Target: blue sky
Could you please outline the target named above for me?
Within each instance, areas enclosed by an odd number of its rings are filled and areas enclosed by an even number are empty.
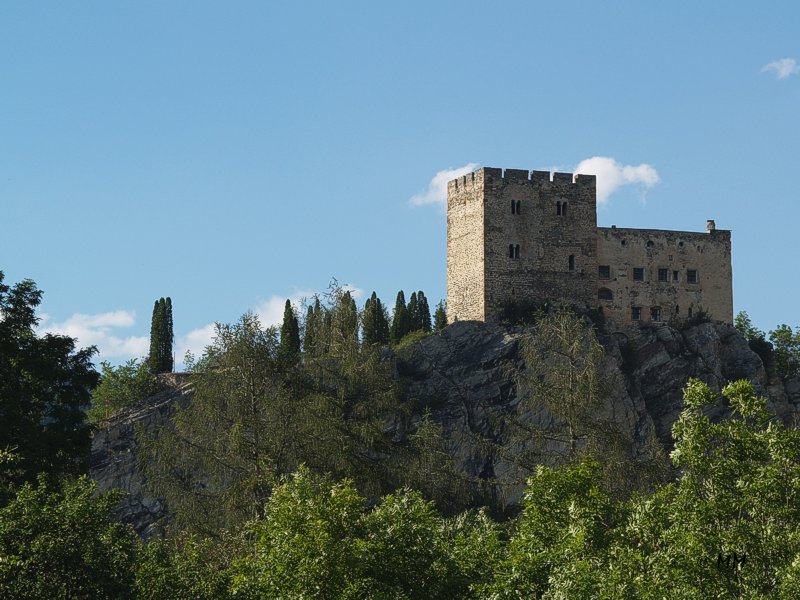
[[[43,290],[42,328],[72,334],[113,362],[145,353],[153,300],[166,295],[173,297],[177,350],[202,349],[214,321],[229,322],[254,309],[267,321],[279,318],[284,300],[324,290],[333,276],[367,294],[374,290],[391,306],[398,289],[423,289],[433,304],[445,295],[445,219],[441,204],[441,172],[482,166],[597,170],[606,200],[599,207],[598,224],[703,231],[707,217],[733,232],[734,310],[747,310],[760,328],[800,324],[797,266],[798,185],[793,177],[800,152],[800,4],[715,3],[572,2],[301,2],[18,2],[0,3],[0,268],[10,282],[32,277]]]

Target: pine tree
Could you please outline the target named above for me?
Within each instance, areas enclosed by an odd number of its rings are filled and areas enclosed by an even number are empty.
[[[411,325],[407,307],[405,301],[404,293],[401,289],[397,295],[390,331],[390,339],[393,344],[398,343],[411,329]]]
[[[291,366],[296,364],[299,359],[300,353],[300,343],[299,324],[290,300],[286,299],[283,321],[281,329],[280,345],[278,351],[279,361],[285,366]]]
[[[431,315],[427,299],[421,289],[417,294],[417,329],[427,332],[431,332]]]
[[[447,326],[446,305],[444,299],[438,303],[434,316],[434,330],[438,332],[445,328]]]
[[[304,326],[303,351],[307,357],[315,356],[316,340],[317,329],[313,305],[308,305]]]
[[[174,358],[173,353],[174,337],[173,318],[171,297],[166,297],[164,304],[164,317],[162,327],[162,336],[161,340],[162,348],[161,354],[162,366],[162,372],[172,372],[174,369]]]

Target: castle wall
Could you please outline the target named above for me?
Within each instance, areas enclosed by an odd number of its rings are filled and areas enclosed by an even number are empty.
[[[598,294],[594,304],[602,307],[605,315],[621,325],[633,324],[634,308],[640,308],[640,323],[652,322],[655,315],[661,321],[684,320],[704,310],[713,319],[731,323],[733,319],[731,254],[731,240],[730,231],[712,229],[706,233],[622,228],[598,228],[598,266],[609,268],[608,278],[604,278],[602,268],[598,274]],[[635,280],[634,269],[641,269],[642,280]],[[602,299],[604,290],[609,290],[614,299]],[[652,315],[651,308],[657,308],[660,314]],[[695,280],[691,281],[693,271]]]
[[[484,269],[484,221],[483,198],[484,174],[482,169],[448,182],[447,233],[447,307],[448,319],[451,323],[456,320],[485,320]]]
[[[554,173],[552,180],[547,172],[484,168],[484,218],[485,320],[492,322],[504,305],[530,302],[563,301],[584,305],[593,301],[595,293],[594,277],[597,267],[595,234],[596,226],[595,177],[580,176],[575,184],[571,173]]]

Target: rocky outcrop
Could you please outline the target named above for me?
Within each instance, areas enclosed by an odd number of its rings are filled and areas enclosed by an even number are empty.
[[[531,405],[521,401],[517,381],[526,368],[519,349],[525,330],[475,322],[458,322],[396,353],[387,349],[383,357],[391,361],[408,397],[415,401],[412,427],[426,411],[442,426],[458,468],[471,477],[500,482],[496,489],[501,501],[516,501],[522,488],[519,470],[505,452],[487,452],[487,445],[503,447],[512,439],[505,416],[512,414],[520,421],[546,429],[552,418],[545,410],[527,408]],[[689,378],[699,378],[718,391],[732,380],[745,378],[754,382],[759,392],[769,396],[772,410],[788,422],[800,413],[800,378],[769,381],[761,360],[732,326],[718,323],[703,323],[679,329],[668,326],[642,330],[634,337],[601,335],[606,354],[605,370],[616,383],[607,403],[599,408],[599,416],[613,422],[619,430],[633,441],[635,451],[641,450],[654,433],[666,447],[671,446],[671,429],[682,408],[682,390]],[[101,490],[117,487],[130,493],[118,511],[121,520],[132,523],[143,536],[153,534],[152,522],[164,513],[162,502],[147,496],[144,477],[136,462],[137,446],[135,431],[155,432],[170,417],[176,405],[190,401],[191,386],[177,380],[164,392],[119,413],[95,435],[92,448],[91,474],[100,484]],[[713,416],[721,416],[726,409],[721,405]]]
[[[124,491],[128,494],[117,507],[117,517],[120,521],[131,524],[142,537],[148,538],[158,534],[155,524],[165,515],[166,508],[161,500],[150,495],[146,487],[146,479],[140,464],[139,441],[137,433],[153,434],[166,424],[177,407],[186,405],[190,399],[192,388],[187,382],[173,379],[163,382],[165,390],[115,414],[96,431],[92,441],[90,461],[90,476],[97,481],[100,492],[116,488]]]

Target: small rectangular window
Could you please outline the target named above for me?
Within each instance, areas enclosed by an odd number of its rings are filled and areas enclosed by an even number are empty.
[[[640,267],[634,267],[633,270],[633,280],[636,281],[644,281],[644,268]]]
[[[698,274],[697,270],[692,269],[688,269],[690,270],[687,270],[687,283],[695,284],[698,283]]]
[[[659,268],[658,271],[658,281],[661,282],[667,282],[668,280],[668,269],[664,268]]]
[[[651,321],[657,322],[661,321],[661,311],[660,307],[651,307],[650,311],[650,315]]]
[[[599,267],[599,278],[602,279],[610,279],[610,266],[606,265],[602,265],[600,266]]]
[[[677,270],[673,270],[672,275],[673,273],[673,281],[676,282],[679,280],[679,273]]]
[[[632,307],[631,317],[632,321],[640,321],[641,319],[641,307]]]

